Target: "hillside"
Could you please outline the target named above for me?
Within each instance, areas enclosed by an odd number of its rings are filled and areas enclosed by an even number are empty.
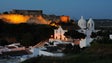
[[[29,24],[25,23],[17,24],[13,24],[7,23],[1,20],[0,21],[0,46],[8,45],[7,42],[10,43],[19,42],[22,44],[20,45],[27,46],[31,46],[37,44],[38,42],[46,40],[50,38],[53,33],[53,27],[50,26],[45,24]]]
[[[93,43],[91,47],[87,48],[80,53],[78,54],[68,55],[64,57],[59,58],[55,57],[45,57],[43,56],[32,58],[21,63],[83,63],[81,62],[86,63],[112,63],[112,44],[107,43],[109,44],[100,43],[94,42],[96,43]]]
[[[80,62],[89,63],[112,63],[112,59],[111,61],[112,55],[112,49],[111,51],[112,47],[112,44],[105,44],[96,43],[92,44],[93,45],[89,48],[88,48],[81,53],[78,57],[75,58],[77,59],[72,62],[82,63]]]

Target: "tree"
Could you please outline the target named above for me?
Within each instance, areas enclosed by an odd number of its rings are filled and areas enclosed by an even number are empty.
[[[34,45],[33,42],[32,42],[34,37],[33,37],[31,33],[27,33],[23,34],[21,38],[20,43],[25,46],[29,46]]]
[[[42,41],[49,39],[53,33],[53,28],[52,27],[48,25],[38,24],[29,24],[25,23],[17,24],[12,24],[6,23],[2,21],[0,21],[1,22],[0,25],[1,23],[0,28],[0,35],[1,39],[3,37],[15,37],[17,41],[17,42],[21,42],[22,45],[27,46],[32,46]]]
[[[4,46],[9,44],[8,41],[4,40],[1,40],[0,42],[0,46]]]
[[[67,33],[66,31],[64,35],[67,37],[71,37],[73,39],[79,39],[87,37],[86,36],[86,35],[75,30],[69,30]]]
[[[8,12],[6,11],[4,12],[2,13],[4,14],[8,14]]]
[[[91,38],[93,38],[97,37],[97,33],[93,32],[91,34]]]

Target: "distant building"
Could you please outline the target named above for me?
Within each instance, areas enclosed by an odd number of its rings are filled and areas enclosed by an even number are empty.
[[[43,11],[41,10],[18,10],[14,9],[11,11],[9,12],[13,14],[17,14],[28,15],[35,15],[33,16],[38,15],[42,15],[43,13]]]
[[[60,16],[53,15],[49,15],[43,14],[43,16],[42,14],[43,18],[47,19],[46,20],[58,23],[60,20]]]
[[[70,21],[70,17],[68,16],[60,16],[60,18],[61,22],[65,22],[65,23]]]

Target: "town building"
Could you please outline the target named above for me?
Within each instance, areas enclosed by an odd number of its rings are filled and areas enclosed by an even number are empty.
[[[67,30],[63,30],[61,26],[59,26],[59,28],[54,30],[54,39],[64,40],[68,40],[67,39],[64,35],[65,32],[67,32]]]

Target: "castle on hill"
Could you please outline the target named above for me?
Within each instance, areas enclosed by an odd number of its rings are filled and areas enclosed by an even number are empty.
[[[61,16],[51,15],[47,15],[43,13],[43,10],[22,10],[14,9],[8,12],[5,12],[0,14],[0,19],[2,19],[7,22],[15,24],[24,23],[33,24],[31,23],[38,24],[50,24],[52,22],[58,22],[63,21],[61,22],[66,22],[70,21],[70,17],[68,16]]]

